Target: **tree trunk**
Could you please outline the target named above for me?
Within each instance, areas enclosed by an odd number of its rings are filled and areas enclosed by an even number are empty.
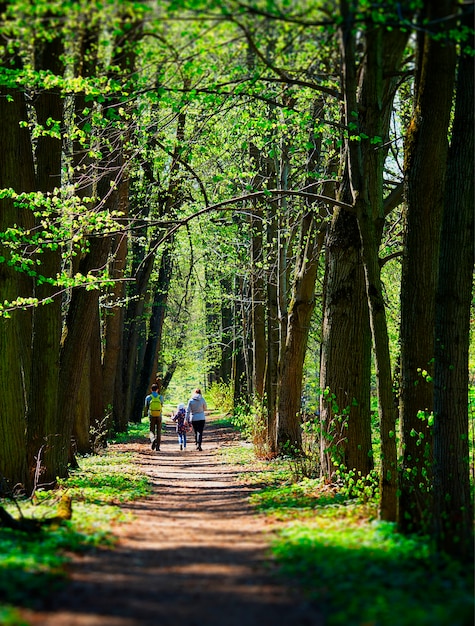
[[[268,246],[272,246],[268,253],[268,260],[267,303],[267,357],[266,380],[266,421],[265,444],[267,452],[273,455],[277,452],[276,418],[277,408],[278,368],[280,349],[280,329],[278,299],[278,277],[277,272],[279,251],[276,247],[279,229],[277,213],[273,211],[269,218],[266,238]]]
[[[0,318],[0,378],[2,385],[0,396],[0,494],[7,494],[26,485],[28,481],[27,462],[25,450],[26,415],[30,378],[31,350],[31,312],[15,310],[9,319]],[[2,140],[2,158],[0,164],[0,189],[12,188],[17,192],[31,192],[35,185],[32,149],[28,128],[20,128],[20,123],[28,120],[24,94],[1,87],[0,92],[0,136]],[[5,259],[0,265],[0,288],[3,302],[31,296],[32,290],[30,279],[6,264],[12,255],[5,245],[0,244],[0,256]],[[0,199],[0,233],[16,225],[32,229],[33,219],[30,211],[16,207],[9,198]],[[1,3],[2,14],[6,9]]]
[[[99,296],[97,291],[76,287],[73,291],[66,321],[66,332],[61,354],[60,371],[59,415],[61,422],[61,430],[59,442],[56,451],[56,464],[57,476],[65,478],[68,474],[69,450],[71,441],[82,376],[96,319],[95,313],[99,307],[98,300]],[[110,250],[110,238],[98,236],[90,239],[90,251],[80,263],[79,271],[86,276],[89,272],[105,266]]]
[[[253,351],[253,393],[256,402],[260,407],[264,400],[264,392],[265,388],[267,351],[266,328],[266,294],[264,274],[265,270],[265,264],[263,238],[263,227],[264,211],[257,200],[250,218],[251,243],[250,252],[251,315]],[[262,190],[263,181],[266,181],[263,162],[263,156],[255,146],[251,144],[251,159],[256,170],[254,186],[254,190]]]
[[[221,303],[221,336],[222,346],[219,370],[219,380],[227,384],[232,381],[233,336],[233,307],[229,298],[225,297]],[[230,278],[221,279],[220,286],[223,294],[231,294],[233,289]]]
[[[355,15],[350,12],[348,3],[341,3],[344,8],[341,41],[343,69],[345,112],[345,123],[357,139],[350,138],[347,142],[347,161],[352,200],[356,212],[361,243],[361,253],[365,274],[366,292],[375,357],[381,439],[380,502],[380,516],[386,520],[395,521],[397,516],[397,455],[395,431],[395,412],[392,381],[392,371],[384,299],[379,260],[379,250],[385,217],[383,201],[383,173],[390,118],[395,91],[394,78],[399,68],[407,36],[397,30],[388,33],[372,23],[368,23],[363,40],[365,48],[361,70],[357,71],[356,38],[351,30],[354,26]]]
[[[124,282],[127,254],[127,239],[125,233],[114,240],[113,247],[115,253],[111,262],[110,272],[111,278],[116,281],[113,288],[109,293],[109,300],[107,306],[103,309],[104,321],[104,332],[103,377],[103,383],[102,398],[104,415],[109,415],[108,424],[109,429],[113,426],[116,432],[123,432],[126,427],[126,422],[122,422],[121,418],[123,414],[122,407],[117,404],[115,393],[117,386],[121,387],[120,380],[121,368],[120,368],[122,349],[122,333],[125,317],[123,303],[125,299],[125,286]]]
[[[91,350],[92,340],[88,348],[78,393],[77,401],[74,407],[74,420],[72,436],[72,450],[74,455],[78,454],[82,455],[91,453],[92,449],[90,437],[90,416],[91,384]]]
[[[380,493],[380,518],[389,521],[397,521],[397,455],[395,429],[396,417],[394,401],[389,343],[379,257],[379,249],[384,222],[383,199],[383,171],[385,152],[381,147],[377,148],[367,140],[363,140],[360,147],[349,145],[350,176],[362,247],[362,256],[365,272],[366,289],[375,356],[381,443]],[[386,138],[388,133],[389,114],[395,92],[384,88],[384,74],[393,75],[398,67],[406,38],[397,33],[386,35],[390,42],[387,46],[397,51],[391,55],[394,62],[390,67],[382,65],[385,59],[382,28],[370,29],[366,35],[366,51],[362,74],[358,106],[360,111],[358,132],[370,138],[379,137]],[[347,124],[351,118],[351,112],[356,104],[356,74],[346,83],[347,105]],[[398,46],[391,46],[395,35]],[[353,100],[347,94],[353,88]],[[354,66],[354,49],[350,55]]]
[[[434,350],[435,296],[437,282],[440,235],[444,198],[448,144],[447,139],[453,93],[455,70],[455,51],[452,42],[435,39],[432,32],[421,35],[418,61],[415,104],[412,118],[405,138],[405,194],[407,206],[405,224],[405,244],[403,256],[401,287],[401,374],[400,397],[401,438],[403,454],[399,516],[399,528],[405,532],[427,532],[429,528],[428,515],[432,508],[430,490],[432,479],[432,438],[429,418],[433,410],[433,387],[432,383]],[[428,0],[425,4],[424,18],[441,32],[447,27],[446,18],[454,13],[456,8],[452,0]]]
[[[336,209],[326,240],[326,274],[325,278],[320,376],[322,392],[320,415],[322,435],[321,444],[321,458],[323,474],[328,477],[332,476],[336,466],[342,463],[349,469],[356,469],[366,476],[372,468],[370,394],[371,366],[371,335],[364,274],[360,251],[360,239],[356,217],[340,209]]]
[[[36,307],[33,316],[32,367],[29,409],[27,420],[27,445],[30,473],[28,492],[38,485],[32,484],[38,477],[35,459],[38,455],[40,449],[44,445],[41,462],[42,468],[39,477],[39,483],[54,484],[56,477],[54,464],[51,460],[51,451],[58,433],[57,413],[59,385],[59,364],[62,323],[61,310],[62,302],[56,287],[45,282],[35,286],[35,295],[40,301],[52,297],[52,301],[48,305]],[[62,140],[50,135],[40,135],[36,142],[37,190],[48,193],[61,186]],[[62,76],[64,68],[61,58],[63,51],[63,42],[61,37],[55,37],[49,42],[37,44],[35,52],[36,69],[49,71],[58,76]],[[35,99],[35,109],[38,124],[47,129],[49,118],[63,125],[63,97],[55,90],[40,92]],[[61,270],[61,248],[57,250],[44,250],[38,258],[41,263],[40,274],[55,279]],[[50,219],[59,220],[59,215],[52,215]]]
[[[303,219],[302,230],[302,238],[299,248],[300,252],[297,262],[296,274],[291,301],[288,310],[288,330],[286,336],[286,342],[281,355],[277,410],[277,449],[282,453],[288,444],[297,451],[301,450],[302,443],[301,432],[301,396],[303,369],[311,320],[315,305],[315,286],[319,260],[323,239],[317,232],[315,217],[311,209]]]
[[[434,531],[438,548],[457,558],[473,564],[473,505],[470,490],[469,470],[468,389],[470,322],[474,260],[474,124],[473,120],[474,102],[474,61],[471,55],[462,53],[458,69],[456,102],[448,164],[448,170],[442,231],[436,306],[434,386]],[[473,21],[466,16],[465,25],[470,28]]]
[[[315,287],[323,240],[323,231],[319,233],[320,224],[318,220],[321,212],[314,206],[314,202],[307,200],[305,206],[305,212],[301,217],[299,227],[300,229],[291,297],[287,312],[287,325],[279,358],[279,376],[277,406],[277,419],[276,448],[281,453],[288,442],[300,452],[302,446],[301,415],[302,386],[303,370],[312,316],[315,306]],[[316,133],[314,127],[323,114],[324,102],[317,99],[311,107],[311,122],[309,130],[309,150],[307,156],[307,168],[306,189],[311,190],[316,174],[324,170],[321,161],[322,138],[320,133]],[[322,192],[331,196],[334,190],[325,185]],[[293,437],[287,441],[286,436]],[[326,213],[326,206],[322,213]]]

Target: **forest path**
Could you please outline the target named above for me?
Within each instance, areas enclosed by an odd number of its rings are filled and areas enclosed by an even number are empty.
[[[84,555],[75,555],[69,568],[70,578],[63,591],[53,594],[46,610],[22,612],[31,626],[279,626],[322,626],[323,620],[318,608],[305,600],[297,590],[276,579],[272,572],[273,566],[267,551],[274,523],[252,511],[246,499],[253,488],[240,479],[247,467],[226,464],[218,453],[220,447],[238,445],[236,434],[230,429],[217,425],[210,419],[205,427],[202,452],[196,451],[193,442],[189,441],[187,451],[180,451],[173,425],[167,424],[160,452],[152,451],[146,440],[125,444],[113,444],[126,451],[135,451],[138,467],[151,478],[153,489],[152,496],[121,506],[135,516],[132,522],[118,525],[112,530],[120,539],[113,549],[92,550]]]

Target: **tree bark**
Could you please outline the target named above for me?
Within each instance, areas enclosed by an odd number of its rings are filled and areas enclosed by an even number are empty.
[[[396,414],[394,404],[389,343],[379,260],[379,250],[385,217],[383,201],[383,173],[390,116],[395,92],[394,77],[399,67],[407,36],[397,30],[387,33],[380,26],[368,21],[364,36],[364,53],[361,70],[357,72],[356,40],[352,30],[355,17],[347,2],[342,2],[343,26],[341,32],[345,111],[345,122],[350,135],[347,141],[347,162],[352,201],[356,213],[361,244],[361,255],[364,268],[366,292],[375,359],[381,439],[380,504],[380,515],[383,520],[395,521],[397,516],[397,457],[395,427]]]
[[[56,463],[57,476],[62,478],[68,476],[68,464],[71,459],[70,451],[71,441],[82,376],[89,351],[89,346],[96,319],[99,295],[97,291],[76,287],[73,291],[66,321],[66,331],[61,353],[60,370],[61,385],[60,389],[58,411],[61,427]],[[84,275],[105,266],[110,250],[110,238],[98,236],[90,239],[90,250],[81,262],[78,270]]]
[[[288,310],[288,327],[285,346],[282,350],[280,365],[280,373],[278,390],[277,417],[277,449],[281,452],[285,451],[285,446],[290,445],[296,451],[300,451],[302,446],[301,417],[301,397],[303,370],[311,319],[315,306],[315,286],[323,238],[318,233],[315,215],[310,210],[304,218],[302,228],[302,239],[291,301]]]
[[[0,494],[9,494],[14,490],[25,486],[28,482],[27,460],[25,448],[26,414],[30,382],[31,360],[31,315],[30,311],[14,310],[9,319],[0,318],[0,378],[2,385],[0,396]],[[0,164],[0,189],[12,188],[17,192],[31,192],[35,186],[35,180],[32,147],[28,128],[20,128],[20,123],[28,121],[24,93],[0,87],[0,136],[2,140],[2,158]],[[31,280],[7,264],[12,255],[5,245],[0,244],[0,256],[4,259],[0,266],[0,287],[3,301],[13,301],[19,297],[30,297],[32,292]],[[10,199],[0,199],[0,233],[16,225],[28,229],[33,227],[32,212],[16,207]],[[3,2],[0,6],[2,14],[6,9]]]
[[[370,394],[371,366],[371,335],[363,265],[361,260],[359,231],[355,215],[336,208],[326,240],[326,273],[325,277],[320,376],[322,394],[320,406],[321,436],[321,463],[324,476],[331,477],[336,467],[342,463],[346,468],[355,469],[367,475],[372,468]]]
[[[406,210],[405,223],[405,243],[403,255],[401,287],[401,331],[400,336],[401,356],[400,410],[402,451],[401,490],[398,523],[403,532],[427,532],[429,528],[429,514],[432,509],[430,488],[432,481],[432,438],[429,418],[433,410],[433,387],[432,383],[434,350],[435,300],[447,161],[448,142],[447,138],[452,104],[456,60],[454,45],[448,40],[437,40],[434,32],[424,32],[420,39],[413,115],[406,133],[404,161]],[[424,4],[424,18],[430,23],[434,23],[439,35],[449,28],[447,18],[455,13],[456,7],[452,0],[427,0]]]
[[[436,305],[434,385],[434,531],[438,548],[461,560],[473,563],[474,544],[473,539],[473,504],[470,491],[469,467],[468,390],[470,323],[474,262],[474,119],[474,61],[472,55],[462,52],[457,75],[456,101],[450,147],[439,265],[439,276]],[[473,15],[467,15],[463,22],[471,28]]]
[[[38,478],[36,462],[40,449],[44,446],[41,462],[40,483],[51,485],[55,483],[56,477],[53,450],[58,432],[57,413],[59,386],[59,364],[62,323],[61,310],[62,302],[56,287],[45,282],[35,286],[35,295],[40,301],[47,298],[53,298],[50,304],[35,308],[33,316],[32,363],[30,398],[27,422],[27,439],[28,461],[30,472],[28,491],[38,486],[32,483]],[[52,192],[61,186],[62,139],[49,135],[40,135],[36,142],[37,189],[45,193]],[[59,35],[50,41],[42,43],[38,42],[35,51],[35,62],[36,70],[47,70],[58,76],[62,76],[64,69],[61,57],[63,50],[63,40]],[[49,119],[63,125],[63,99],[59,91],[49,90],[38,94],[35,100],[35,110],[38,124],[47,129]],[[38,259],[41,263],[40,272],[43,276],[55,279],[61,270],[61,248],[56,249],[44,249]],[[57,214],[52,214],[51,221],[60,219]]]

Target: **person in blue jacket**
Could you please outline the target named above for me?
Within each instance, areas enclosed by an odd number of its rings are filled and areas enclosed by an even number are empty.
[[[199,388],[197,388],[188,402],[186,410],[186,420],[191,423],[195,435],[196,449],[200,451],[202,450],[202,440],[206,417],[204,412],[207,411],[207,406]]]

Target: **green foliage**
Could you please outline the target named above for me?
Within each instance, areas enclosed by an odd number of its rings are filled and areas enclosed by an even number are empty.
[[[248,405],[242,404],[234,407],[233,414],[230,416],[230,420],[233,426],[240,432],[244,439],[251,441],[253,439],[254,431],[255,417]]]
[[[111,442],[116,443],[123,443],[131,440],[138,439],[142,439],[148,435],[149,427],[149,421],[148,417],[143,417],[140,423],[129,423],[127,428],[127,432],[121,433],[116,433],[110,438]]]
[[[113,545],[115,540],[111,532],[111,524],[130,520],[117,505],[149,494],[151,489],[147,478],[138,474],[133,463],[133,455],[108,451],[104,455],[83,457],[80,461],[81,468],[71,473],[70,479],[60,481],[61,489],[66,490],[72,497],[72,520],[63,522],[59,527],[46,527],[38,533],[25,533],[0,527],[0,550],[2,557],[0,568],[0,623],[20,626],[12,606],[40,606],[44,598],[61,585],[65,577],[65,566],[68,560],[67,552],[79,552],[91,547]],[[23,516],[40,519],[54,516],[58,498],[56,493],[37,491],[35,501],[27,500],[18,502]],[[18,516],[18,509],[10,502],[0,502],[13,516]]]
[[[220,413],[229,414],[232,412],[234,404],[234,392],[233,385],[222,382],[214,382],[207,391],[207,401],[213,406],[219,409]]]
[[[340,479],[340,493],[347,498],[355,499],[360,502],[371,502],[376,503],[379,498],[379,486],[380,480],[379,475],[379,471],[375,469],[369,474],[365,476],[358,472],[343,467],[338,472]]]
[[[29,626],[27,622],[20,617],[17,610],[13,608],[8,606],[3,606],[0,602],[0,623],[3,626]]]
[[[286,455],[286,459],[289,464],[294,481],[297,482],[305,478],[317,478],[321,476],[320,447],[321,427],[319,418],[311,418],[302,423],[302,447],[298,451],[290,449],[290,454]]]
[[[251,444],[244,442],[239,446],[227,446],[220,449],[219,454],[223,463],[247,466],[252,465],[254,468],[255,462],[255,455]]]
[[[120,452],[110,448],[104,455],[97,455],[85,456],[80,459],[81,468],[71,471],[68,479],[59,481],[59,486],[68,490],[73,499],[89,504],[94,503],[109,503],[130,501],[148,495],[151,489],[148,479],[136,470],[133,463],[133,454]],[[143,427],[130,430],[143,432]]]
[[[473,572],[450,559],[434,555],[430,541],[424,537],[406,537],[397,533],[394,525],[376,521],[376,501],[349,500],[346,488],[340,489],[315,479],[305,479],[295,484],[277,476],[276,471],[268,473],[266,486],[250,496],[251,504],[258,510],[288,523],[279,529],[272,545],[272,551],[286,580],[294,580],[302,586],[309,596],[325,609],[327,625],[357,626],[368,624],[383,626],[433,626],[467,626],[473,614]],[[273,462],[274,470],[285,461]]]
[[[319,516],[314,523],[295,523],[280,532],[273,545],[273,552],[286,576],[298,579],[312,598],[325,605],[327,610],[326,624],[348,626],[364,624],[377,624],[381,626],[412,626],[416,624],[420,626],[467,626],[473,617],[473,577],[470,571],[464,570],[461,565],[447,559],[433,557],[425,539],[407,538],[397,534],[393,526],[387,523],[350,520],[345,517],[332,516],[328,518]]]
[[[301,481],[288,484],[278,484],[270,486],[251,496],[250,501],[259,511],[271,513],[282,519],[286,519],[298,516],[314,516],[316,510],[328,505],[335,506],[344,502],[344,496],[340,494],[330,487],[326,487],[320,479],[304,479]]]

